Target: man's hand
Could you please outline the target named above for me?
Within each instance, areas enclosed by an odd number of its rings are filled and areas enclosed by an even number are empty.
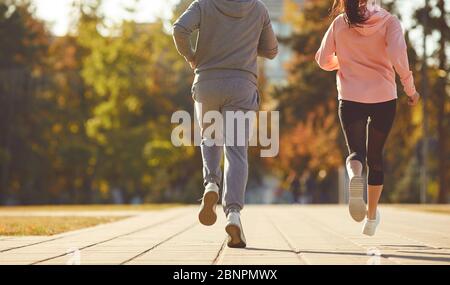
[[[408,105],[411,106],[416,106],[418,103],[420,99],[420,95],[417,91],[413,96],[409,97],[408,98]]]

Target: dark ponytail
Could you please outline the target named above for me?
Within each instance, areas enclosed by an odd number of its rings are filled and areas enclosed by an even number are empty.
[[[350,27],[357,27],[364,23],[368,19],[366,12],[367,1],[361,0],[335,0],[333,5],[332,12],[332,16],[336,16],[344,12],[344,18]]]

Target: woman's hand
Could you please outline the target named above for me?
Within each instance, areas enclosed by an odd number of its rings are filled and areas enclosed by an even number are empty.
[[[409,97],[408,98],[408,105],[411,106],[416,106],[418,103],[420,99],[420,95],[417,91],[413,96]]]

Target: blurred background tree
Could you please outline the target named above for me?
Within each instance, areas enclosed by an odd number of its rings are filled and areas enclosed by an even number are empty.
[[[288,84],[284,87],[275,89],[273,96],[278,102],[278,109],[281,113],[281,140],[280,159],[276,160],[287,177],[293,170],[297,176],[301,176],[303,172],[309,172],[313,180],[317,181],[316,186],[312,189],[314,198],[312,202],[337,202],[337,188],[330,185],[337,185],[337,169],[343,163],[342,156],[345,149],[340,133],[339,120],[337,116],[337,93],[335,85],[335,74],[321,71],[315,62],[315,55],[324,34],[331,22],[329,17],[330,1],[307,1],[301,5],[301,9],[295,1],[287,1],[285,12],[286,21],[292,25],[294,31],[290,37],[281,40],[289,44],[295,53],[288,67]]]
[[[169,25],[191,4],[192,0],[175,1],[171,19],[142,23],[126,20],[110,25],[101,8],[105,0],[73,0],[71,18],[73,24],[67,36],[55,36],[49,31],[45,22],[37,17],[31,0],[0,0],[0,204],[140,203],[149,202],[197,202],[202,190],[200,149],[193,147],[173,148],[170,139],[173,126],[170,122],[172,112],[185,109],[193,115],[191,92],[192,71],[175,50]],[[286,85],[273,86],[265,76],[265,64],[261,64],[259,83],[263,109],[280,111],[281,127],[280,155],[273,159],[261,159],[258,148],[250,148],[249,194],[261,191],[270,193],[289,192],[303,198],[303,203],[332,203],[338,201],[338,188],[344,160],[347,152],[337,114],[335,74],[320,70],[313,59],[325,31],[332,20],[328,15],[332,0],[284,0],[284,21],[293,29],[290,35],[280,37],[280,41],[292,49],[293,54],[287,65]],[[428,51],[427,74],[430,93],[427,107],[430,129],[428,140],[430,144],[428,202],[448,202],[448,186],[450,182],[448,167],[450,142],[447,138],[450,111],[448,70],[449,12],[444,0],[430,0],[430,8],[416,10],[412,30],[421,30],[424,14],[429,24],[426,30],[433,42]],[[382,200],[389,202],[420,202],[420,166],[423,159],[420,151],[423,141],[421,108],[410,108],[399,85],[398,116],[386,149],[386,188]],[[406,34],[411,65],[420,91],[421,81],[422,53],[410,39],[409,29]],[[399,16],[397,2],[383,1],[386,8]],[[276,178],[279,188],[266,184],[267,177]],[[131,15],[137,7],[134,1],[126,8]],[[252,195],[250,202],[261,202]]]
[[[47,175],[50,168],[50,161],[46,154],[48,140],[45,136],[45,130],[49,121],[53,120],[51,112],[54,106],[47,99],[47,81],[44,73],[47,65],[47,52],[49,44],[49,36],[42,22],[34,17],[28,2],[24,1],[15,4],[11,1],[1,1],[0,6],[0,79],[0,128],[1,132],[0,141],[0,201],[4,202],[12,195],[17,196],[21,201],[28,202],[39,200],[39,196],[48,190],[48,185],[43,177]]]

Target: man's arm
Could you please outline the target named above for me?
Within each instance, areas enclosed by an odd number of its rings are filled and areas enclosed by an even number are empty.
[[[270,18],[268,13],[266,9],[264,28],[263,26],[263,29],[259,40],[258,49],[258,56],[264,57],[270,59],[271,59],[275,58],[278,53],[278,42],[272,26]]]
[[[188,62],[192,64],[194,60],[195,53],[191,46],[190,37],[195,30],[199,29],[201,13],[200,15],[200,7],[198,1],[194,1],[184,13],[180,17],[173,25],[173,37],[176,47],[178,51],[186,60]]]

